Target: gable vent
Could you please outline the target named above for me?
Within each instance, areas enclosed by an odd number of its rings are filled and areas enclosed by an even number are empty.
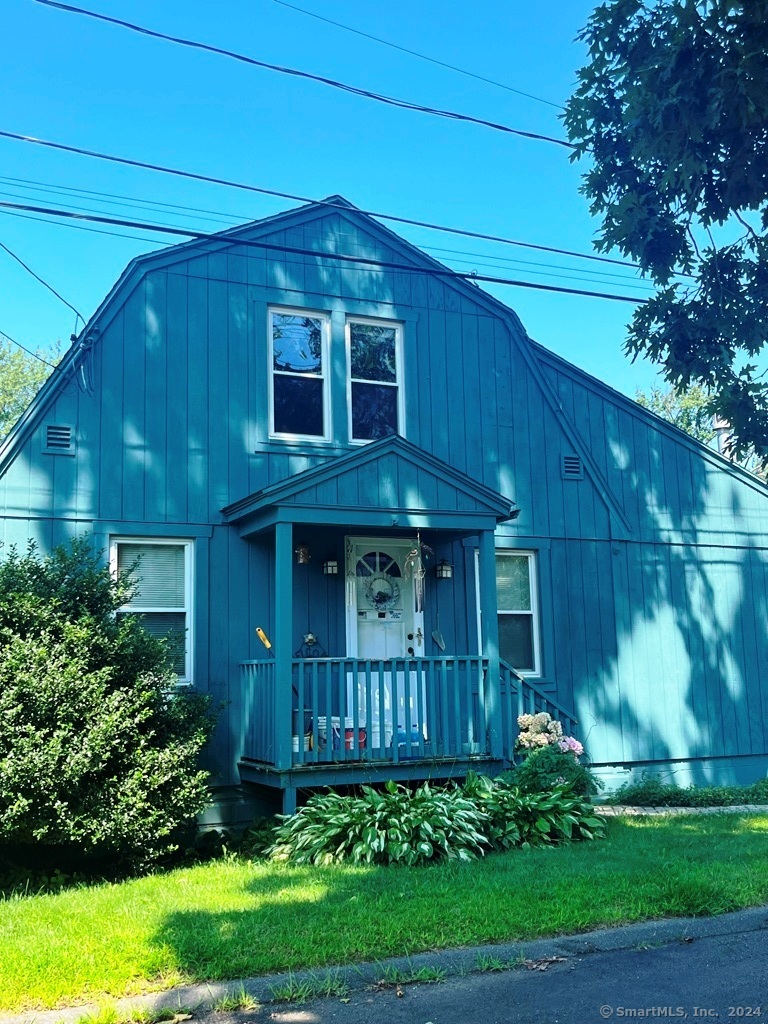
[[[584,470],[582,460],[579,455],[561,455],[561,474],[563,479],[572,480],[579,480],[584,478]]]
[[[67,425],[51,424],[47,424],[45,429],[44,446],[44,452],[51,454],[63,454],[74,455],[74,445],[73,428]]]

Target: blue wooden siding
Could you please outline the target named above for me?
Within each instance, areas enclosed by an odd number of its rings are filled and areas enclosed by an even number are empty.
[[[105,313],[92,358],[93,392],[85,393],[72,378],[64,386],[0,482],[1,536],[6,545],[33,537],[45,548],[83,531],[197,536],[195,528],[208,528],[204,558],[198,558],[196,675],[219,701],[239,700],[239,688],[229,689],[241,660],[264,656],[254,627],[272,634],[275,569],[271,537],[246,542],[221,522],[221,507],[347,452],[344,353],[332,353],[333,438],[326,444],[277,442],[268,437],[267,309],[272,304],[331,312],[337,341],[346,315],[392,318],[404,324],[405,435],[414,443],[485,485],[514,499],[522,513],[497,531],[497,546],[537,551],[544,687],[575,710],[592,756],[603,763],[760,755],[768,750],[768,502],[766,492],[599,382],[521,338],[493,301],[425,275],[321,263],[315,258],[246,248],[234,242],[228,249],[189,248],[159,257]],[[322,577],[319,564],[332,553],[343,567],[343,529],[312,531],[313,563],[294,569],[294,642],[311,628],[330,655],[345,655],[344,579]],[[474,540],[437,536],[437,554],[455,565],[453,583],[428,582],[426,617],[427,653],[437,654],[430,636],[439,615],[448,653],[475,653]],[[331,212],[257,235],[273,243],[331,249],[401,263],[415,258],[352,216]],[[384,463],[316,488],[310,500],[388,504],[394,491],[390,468]],[[234,780],[245,709],[229,704],[212,754],[223,784]],[[43,455],[41,437],[46,423],[72,423],[78,444],[76,457]],[[415,470],[410,486],[424,504],[455,501],[428,472]],[[583,454],[589,463],[583,480],[563,481],[560,464],[562,454]]]

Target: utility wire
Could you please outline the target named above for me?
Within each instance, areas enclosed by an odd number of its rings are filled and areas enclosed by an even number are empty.
[[[154,213],[158,212],[155,207],[172,216],[193,213],[198,219],[224,224],[228,227],[234,227],[250,218],[247,214],[229,214],[219,211],[151,200],[142,200],[137,197],[65,186],[55,186],[48,183],[0,176],[0,184],[11,183],[12,192],[0,190],[0,196],[37,202],[37,197],[25,193],[17,182],[31,186],[31,192],[39,192],[72,198],[88,199],[92,197],[99,197],[90,201],[106,205],[136,209]],[[491,253],[452,249],[426,245],[421,245],[426,252],[450,254],[443,258],[450,262],[456,262],[455,256],[469,257],[494,261],[483,265],[504,268],[504,265],[540,267],[549,270],[564,270],[584,275],[593,273],[592,268],[569,267],[563,265],[498,256]],[[613,278],[635,287],[640,285],[636,278],[627,275],[603,271],[600,279]],[[93,208],[70,203],[61,203],[65,208],[94,212]],[[654,287],[648,282],[642,282],[643,287]]]
[[[130,208],[134,208],[176,215],[176,211],[181,211],[186,214],[192,213],[200,219],[231,226],[252,220],[252,213],[248,214],[241,213],[233,214],[208,209],[165,202],[125,195],[28,180],[0,176],[0,184],[15,189],[17,193],[5,192],[0,193],[11,196],[18,193],[25,187],[33,192],[41,192],[69,198],[82,198],[107,205]]]
[[[54,288],[34,271],[14,252],[6,245],[0,241],[0,247],[18,263],[34,278],[47,289],[65,305],[85,324],[85,320],[81,313],[70,303]],[[76,319],[75,326],[78,323]]]
[[[642,283],[634,283],[621,275],[591,276],[575,277],[569,274],[549,273],[545,270],[527,270],[528,265],[553,269],[570,269],[553,267],[545,263],[533,263],[529,261],[506,261],[502,264],[490,262],[478,262],[449,256],[443,261],[449,264],[461,264],[473,266],[487,266],[507,270],[518,265],[523,265],[525,273],[535,276],[543,276],[555,278],[559,280],[574,280],[587,285],[592,284],[615,285],[615,281],[606,278],[617,278],[623,281],[626,287],[635,288],[643,287]],[[53,224],[60,227],[93,233],[109,237],[121,238],[133,241],[145,241],[156,246],[160,245],[166,248],[174,243],[164,242],[147,236],[95,228],[69,222],[50,221],[47,217],[40,217],[33,215],[14,212],[0,208],[0,215],[43,223]],[[243,258],[260,258],[258,254],[244,253]],[[428,247],[423,247],[425,251],[441,251],[432,250]],[[475,280],[474,274],[467,275]],[[377,268],[361,268],[368,270]]]
[[[0,215],[61,227],[110,237],[121,238],[133,241],[145,241],[153,245],[163,247],[154,251],[159,252],[166,248],[172,248],[174,243],[160,240],[141,235],[124,233],[91,227],[81,224],[76,224],[68,222],[62,223],[55,221],[51,221],[49,217],[13,212],[8,210],[0,209]]]
[[[37,353],[28,348],[17,341],[5,332],[0,329],[0,336],[4,337],[5,339],[29,355],[38,360],[55,371],[61,372],[57,366],[42,357]]]
[[[373,100],[402,109],[406,109],[487,127],[498,131],[533,140],[550,142],[573,151],[576,147],[565,140],[537,133],[520,130],[493,121],[439,108],[435,108],[363,89],[333,79],[296,69],[260,61],[240,53],[201,42],[156,31],[140,25],[53,0],[34,0],[36,3],[66,12],[82,15],[125,28],[143,35],[187,47],[221,55],[246,64],[289,75],[318,82],[354,95]]]
[[[476,73],[429,56],[379,37],[336,21],[282,0],[273,0],[279,5],[334,26],[413,56],[439,66],[533,100],[546,104],[559,110],[564,109],[561,105]]]
[[[0,202],[0,208],[133,228],[140,230],[145,229],[164,234],[181,235],[200,240],[206,240],[238,246],[322,258],[344,263],[351,263],[375,269],[395,270],[410,273],[507,285],[560,293],[580,295],[642,305],[647,300],[634,297],[576,289],[469,273],[462,273],[438,266],[434,268],[308,248],[278,244],[236,237],[233,232],[210,233],[175,227],[74,212],[58,209],[5,202]]]
[[[349,213],[351,207],[326,200],[321,200],[193,172],[109,154],[28,136],[0,129],[1,137],[119,164],[238,189],[282,199],[320,206]],[[360,209],[353,207],[352,212],[389,221],[462,236],[597,262],[613,264],[625,268],[640,269],[638,264],[612,258],[510,239],[504,237],[431,223],[395,215]]]

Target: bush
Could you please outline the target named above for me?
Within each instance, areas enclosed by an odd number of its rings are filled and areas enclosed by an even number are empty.
[[[595,814],[592,804],[563,785],[546,794],[524,794],[509,783],[471,774],[462,788],[452,784],[440,789],[424,783],[413,792],[390,781],[382,793],[364,786],[360,796],[343,796],[333,792],[314,796],[295,815],[285,817],[277,828],[273,846],[267,851],[270,858],[300,864],[324,864],[348,860],[357,864],[419,864],[438,859],[470,860],[487,852],[604,837],[605,822]]]
[[[137,616],[115,614],[129,594],[130,583],[115,581],[85,540],[78,540],[41,558],[32,544],[23,557],[14,548],[0,567],[0,845],[51,850],[75,850],[82,855],[147,865],[176,847],[179,829],[204,807],[207,799],[207,774],[198,767],[198,756],[213,727],[206,697],[173,691],[174,678],[163,643],[147,634]]]
[[[524,793],[513,782],[469,774],[463,791],[471,797],[487,815],[486,834],[492,847],[497,850],[544,845],[552,845],[568,841],[601,838],[605,836],[605,821],[597,816],[591,802],[574,792],[571,785],[557,785],[550,792]]]
[[[587,766],[579,762],[578,757],[569,749],[562,749],[559,745],[553,744],[530,750],[522,763],[514,768],[511,775],[513,783],[524,793],[532,794],[551,792],[556,786],[568,785],[573,793],[585,797],[593,795],[602,788],[602,783],[595,777]]]
[[[606,800],[609,804],[647,807],[660,806],[700,807],[715,806],[730,806],[744,804],[753,804],[764,805],[768,804],[768,779],[761,779],[749,786],[707,786],[682,788],[672,783],[665,783],[660,776],[650,773],[643,773],[640,783],[625,783]]]
[[[286,817],[276,831],[275,843],[268,852],[272,859],[290,861],[296,864],[323,864],[347,860],[357,864],[417,864],[440,858],[470,860],[490,846],[484,835],[486,814],[456,787],[435,789],[426,782],[412,792],[389,781],[383,793],[364,785],[360,796],[343,796],[333,792],[314,796],[294,815]]]

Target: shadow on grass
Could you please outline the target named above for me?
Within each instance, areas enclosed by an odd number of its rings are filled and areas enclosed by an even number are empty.
[[[258,863],[243,890],[254,901],[250,907],[214,912],[181,909],[166,916],[153,941],[171,952],[180,972],[194,979],[222,979],[364,961],[438,948],[527,939],[658,917],[708,916],[768,901],[768,820],[719,815],[705,817],[628,819],[611,821],[609,840],[562,847],[494,854],[465,866],[446,863],[418,868],[281,868]]]

